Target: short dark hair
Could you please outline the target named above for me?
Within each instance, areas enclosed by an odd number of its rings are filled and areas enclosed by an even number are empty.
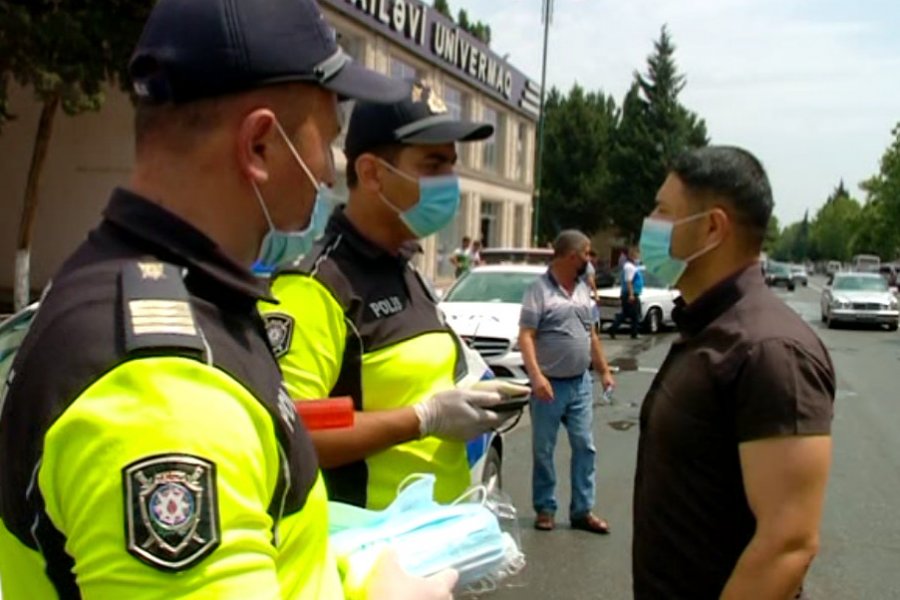
[[[709,146],[686,151],[676,158],[670,169],[689,190],[702,198],[712,196],[725,199],[750,240],[761,245],[765,237],[774,204],[770,183],[762,163],[748,151],[734,146]]]
[[[389,144],[354,154],[345,153],[347,161],[346,172],[346,179],[348,188],[352,189],[356,187],[358,183],[358,177],[355,164],[358,158],[363,154],[372,154],[384,160],[394,166],[397,157],[404,148],[402,144]]]

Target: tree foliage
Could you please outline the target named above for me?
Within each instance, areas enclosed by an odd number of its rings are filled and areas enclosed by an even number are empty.
[[[33,91],[41,108],[23,199],[17,238],[15,289],[15,307],[19,309],[29,302],[30,276],[30,248],[42,171],[49,147],[56,114],[61,109],[65,114],[72,115],[99,109],[104,101],[104,84],[128,81],[123,75],[133,46],[152,7],[152,2],[133,0],[83,0],[79,2],[66,2],[59,0],[29,0],[25,2],[0,0],[0,127],[12,117],[8,97],[10,84],[14,82]]]
[[[451,20],[454,20],[447,0],[434,0],[433,4],[433,8],[439,13]]]
[[[708,144],[706,128],[703,120],[680,104],[678,97],[685,85],[685,77],[679,74],[674,59],[675,47],[667,29],[663,28],[648,59],[646,76],[636,72],[633,82],[619,108],[613,98],[600,91],[588,93],[577,84],[565,97],[555,90],[550,93],[545,110],[545,129],[540,238],[552,238],[561,228],[574,226],[591,233],[613,225],[628,238],[636,239],[643,219],[653,208],[657,191],[665,177],[668,165],[675,156],[686,148]]]
[[[539,231],[541,239],[550,239],[562,229],[577,228],[591,234],[609,224],[608,193],[611,178],[608,161],[612,138],[618,119],[618,111],[614,99],[601,92],[587,92],[576,84],[565,97],[556,88],[550,91],[546,102],[545,125],[546,144],[544,150],[543,193]]]
[[[705,145],[709,143],[705,121],[680,103],[679,96],[686,84],[686,77],[679,73],[674,57],[676,48],[667,28],[663,26],[659,38],[654,44],[654,52],[647,58],[647,75],[636,72],[633,83],[623,103],[621,122],[616,132],[610,162],[614,175],[610,197],[610,212],[613,221],[625,236],[636,240],[643,219],[654,207],[656,192],[664,180],[669,166],[674,158],[686,149]]]
[[[60,108],[67,114],[75,115],[85,111],[98,110],[103,104],[103,85],[108,82],[128,80],[123,76],[130,54],[153,3],[142,0],[89,0],[78,2],[63,2],[51,0],[0,1],[0,125],[11,117],[7,91],[12,81],[33,90],[41,104],[58,99]]]

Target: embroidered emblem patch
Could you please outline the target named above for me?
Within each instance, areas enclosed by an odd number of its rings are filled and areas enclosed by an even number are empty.
[[[128,552],[147,564],[165,571],[181,571],[194,566],[218,547],[220,540],[220,530],[216,489],[215,464],[199,457],[177,454],[168,454],[142,459],[123,468],[126,520],[126,540]]]
[[[294,319],[288,315],[281,313],[267,313],[264,317],[269,344],[276,358],[282,357],[290,350],[294,326]]]

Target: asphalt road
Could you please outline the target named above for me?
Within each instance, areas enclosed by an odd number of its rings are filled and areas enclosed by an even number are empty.
[[[822,548],[807,579],[807,596],[812,599],[900,599],[900,445],[900,398],[896,392],[900,378],[900,334],[872,328],[827,330],[819,321],[819,300],[823,279],[813,279],[808,287],[793,292],[779,291],[779,295],[811,324],[829,348],[837,370],[838,388],[834,426],[835,453],[822,532]],[[506,440],[503,487],[519,508],[521,537],[528,563],[523,573],[510,580],[504,588],[483,597],[502,600],[589,599],[623,599],[631,597],[630,549],[632,488],[638,433],[637,422],[639,406],[657,368],[662,364],[673,333],[634,340],[603,340],[609,356],[622,368],[612,406],[596,406],[594,430],[598,451],[597,512],[610,521],[613,533],[606,537],[568,529],[566,520],[569,497],[568,445],[562,430],[557,455],[558,496],[561,509],[556,530],[550,533],[533,531],[530,492],[530,431],[527,419]]]

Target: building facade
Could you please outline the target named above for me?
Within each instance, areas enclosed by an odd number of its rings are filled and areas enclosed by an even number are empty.
[[[453,277],[449,257],[464,235],[482,239],[486,246],[529,246],[531,233],[536,121],[539,104],[539,87],[475,38],[419,0],[319,0],[327,19],[332,23],[342,46],[361,64],[395,77],[429,79],[454,116],[495,124],[496,135],[486,142],[461,145],[459,171],[461,177],[462,199],[460,215],[452,225],[423,242],[424,254],[419,260],[424,273],[440,281]],[[58,113],[41,181],[31,257],[31,284],[36,294],[99,218],[112,187],[125,184],[133,162],[132,110],[127,95],[110,88],[102,111],[69,118]],[[0,304],[8,304],[13,286],[16,238],[28,168],[41,108],[30,91],[12,87],[9,102],[16,118],[0,132],[0,206]],[[342,137],[335,145],[335,159],[342,176],[345,166]],[[343,177],[338,192],[346,191]]]

